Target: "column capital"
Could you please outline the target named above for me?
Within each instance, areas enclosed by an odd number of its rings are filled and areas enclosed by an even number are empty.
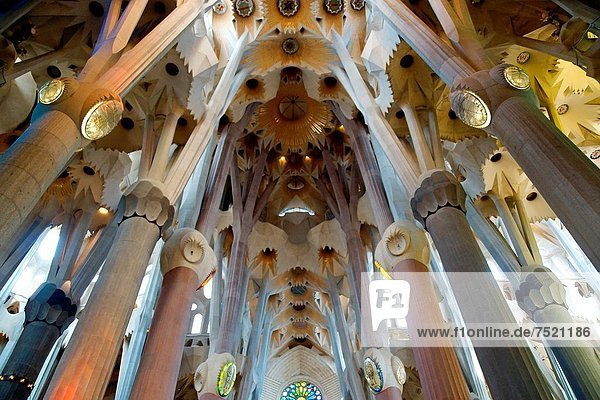
[[[411,202],[414,217],[427,229],[426,225],[426,221],[429,216],[436,213],[440,209],[444,207],[451,207],[466,213],[465,204],[466,195],[462,187],[454,175],[447,171],[436,170],[422,180],[420,187],[416,190]]]
[[[556,305],[568,308],[566,300],[566,291],[560,279],[549,269],[543,266],[532,266],[523,267],[522,273],[521,282],[516,292],[516,298],[520,307],[533,319],[535,313],[542,310],[551,305]]]
[[[375,251],[375,259],[386,271],[390,271],[400,262],[404,260],[411,259],[418,261],[424,265],[428,265],[430,257],[428,241],[424,231],[416,226],[413,221],[404,220],[394,222],[385,231]]]
[[[125,200],[125,208],[123,220],[136,216],[144,218],[150,222],[156,224],[160,229],[163,234],[171,225],[174,217],[174,208],[170,201],[165,195],[163,191],[163,186],[159,181],[145,180],[139,180],[129,187],[124,194]]]
[[[69,298],[65,292],[53,283],[44,282],[29,299],[25,307],[25,317],[24,326],[36,321],[46,322],[46,324],[55,326],[62,333],[70,324],[75,318],[79,306]]]
[[[70,117],[80,129],[83,138],[90,140],[97,140],[109,134],[121,119],[123,108],[122,100],[118,94],[95,83],[81,82],[73,78],[64,77],[50,80],[42,85],[39,91],[39,103],[35,108],[31,120],[38,118],[43,114],[50,111],[59,111]]]
[[[370,348],[365,351],[363,362],[363,369],[366,381],[369,388],[375,394],[379,393],[391,388],[397,388],[402,393],[404,384],[407,379],[406,371],[402,362],[398,357],[394,355],[386,348]]]
[[[194,375],[194,387],[198,394],[198,398],[226,398],[231,392],[234,386],[237,374],[237,369],[234,357],[228,353],[214,353],[208,357],[206,361],[199,365]]]
[[[179,228],[172,233],[166,240],[161,253],[161,271],[164,275],[176,268],[181,267],[192,269],[197,275],[199,280],[198,285],[207,282],[215,272],[216,258],[213,251],[205,237],[198,231],[192,228]]]

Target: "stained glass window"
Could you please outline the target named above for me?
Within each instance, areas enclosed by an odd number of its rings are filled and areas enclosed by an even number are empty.
[[[291,384],[284,389],[281,395],[280,400],[323,400],[323,397],[319,389],[314,385],[308,382],[300,381]]]

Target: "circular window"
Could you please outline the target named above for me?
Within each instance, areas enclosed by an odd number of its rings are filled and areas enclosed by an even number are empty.
[[[318,388],[314,384],[303,381],[299,381],[301,382],[296,382],[289,385],[284,389],[281,395],[280,400],[323,400],[323,396]]]

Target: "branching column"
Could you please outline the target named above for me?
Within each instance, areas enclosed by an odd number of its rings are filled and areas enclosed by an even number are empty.
[[[72,155],[84,140],[80,133],[77,124],[65,114],[59,111],[50,111],[39,117],[4,154],[0,159],[0,180],[4,183],[0,189],[0,198],[3,205],[0,210],[0,254],[4,256],[10,251],[11,238],[15,237],[20,227],[48,187],[62,171]],[[35,168],[31,168],[31,160],[36,160]]]
[[[215,157],[211,166],[203,203],[200,212],[196,225],[196,229],[202,233],[207,238],[212,237],[218,215],[218,208],[221,201],[226,182],[228,176],[229,168],[235,156],[235,146],[237,141],[244,130],[257,107],[258,103],[252,103],[246,110],[245,114],[238,122],[228,125],[222,133],[215,153]]]
[[[486,293],[486,296],[478,295],[474,298],[472,282],[454,274],[449,274],[449,280],[466,323],[516,323],[478,245],[466,219],[464,206],[465,194],[457,179],[447,171],[438,171],[425,178],[411,201],[414,216],[429,232],[441,257],[445,271],[450,273],[469,272],[486,273],[489,279],[478,279],[476,293]],[[476,347],[475,351],[487,381],[492,397],[500,399],[551,399],[552,396],[529,348],[513,346],[515,347]]]
[[[25,308],[25,316],[24,328],[0,376],[0,398],[7,400],[26,400],[31,393],[33,385],[40,372],[47,357],[61,333],[66,329],[75,318],[77,307],[63,291],[51,283],[45,283],[30,297]]]
[[[562,323],[568,324],[573,323],[573,319],[569,312],[566,302],[566,293],[562,282],[546,267],[533,267],[524,267],[522,282],[516,293],[517,300],[521,308],[537,323],[549,323],[553,324]],[[579,340],[576,344],[549,340],[550,349],[554,354],[561,365],[571,387],[578,399],[593,399],[600,398],[600,362],[591,343]]]
[[[360,379],[360,373],[354,358],[351,344],[352,339],[349,333],[348,326],[344,313],[336,280],[332,275],[328,275],[328,288],[331,298],[331,304],[337,332],[331,332],[332,335],[339,335],[339,342],[346,367],[346,378],[351,394],[358,400],[365,399],[365,396],[362,383]]]
[[[107,40],[99,41],[99,47],[84,68],[85,82],[63,77],[57,81],[65,83],[64,91],[48,105],[40,104],[36,107],[30,126],[0,159],[0,181],[4,183],[0,189],[0,200],[4,206],[0,208],[0,257],[6,251],[4,247],[16,233],[24,220],[48,187],[61,172],[75,152],[89,143],[80,133],[84,116],[101,101],[119,98],[116,93],[122,94],[134,86],[154,62],[162,57],[180,34],[196,17],[203,9],[201,0],[192,0],[180,5],[135,46],[119,58],[120,53],[128,43],[135,25],[141,16],[145,6],[145,2],[131,2],[117,21],[104,32]],[[120,118],[120,113],[104,112],[102,116],[108,121],[104,135],[112,130]],[[92,82],[102,82],[103,88]],[[100,80],[97,75],[104,72]],[[30,163],[32,159],[36,160],[35,164]]]
[[[134,303],[153,249],[160,236],[161,230],[170,225],[174,213],[173,208],[156,183],[149,181],[139,181],[126,192],[126,206],[124,216],[116,235],[115,242],[103,266],[102,271],[71,340],[64,353],[46,393],[45,399],[78,400],[95,400],[102,397],[109,380]]]
[[[197,225],[200,231],[188,228],[179,229],[166,243],[161,256],[161,268],[164,273],[164,278],[148,339],[132,392],[131,399],[146,399],[150,396],[169,398],[174,395],[177,382],[179,366],[183,350],[194,293],[201,283],[208,281],[214,271],[215,258],[206,238],[210,238],[215,225],[219,203],[225,186],[228,167],[231,163],[235,154],[235,144],[256,107],[251,106],[238,123],[228,125],[221,137],[217,151],[216,160],[212,166],[204,203]]]
[[[263,149],[259,157],[255,162],[253,170],[247,172],[246,183],[243,188],[239,183],[237,162],[234,158],[231,168],[231,176],[233,196],[234,239],[231,252],[231,260],[227,272],[226,282],[223,300],[222,318],[220,328],[220,335],[215,352],[237,354],[242,319],[243,307],[245,303],[249,276],[246,266],[248,236],[266,205],[276,183],[275,179],[269,181],[261,194],[260,189],[268,154],[268,149]]]
[[[241,398],[249,398],[255,387],[255,376],[257,376],[263,371],[257,370],[259,346],[263,329],[270,290],[268,277],[262,280],[262,285],[258,294],[258,299],[252,323],[252,329],[247,349],[247,354],[242,368],[243,376],[239,391]]]
[[[418,329],[424,327],[441,326],[444,321],[437,301],[437,297],[428,267],[429,259],[429,245],[425,234],[413,222],[404,221],[394,223],[386,230],[380,243],[377,247],[375,254],[376,259],[387,269],[395,273],[392,278],[406,280],[410,285],[411,294],[409,311],[407,317],[408,332],[411,338],[418,338]],[[468,400],[470,395],[456,355],[448,339],[439,339],[433,346],[425,347],[411,346],[413,351],[425,398],[429,400],[444,399]]]
[[[349,183],[345,167],[340,165],[336,166],[328,149],[323,149],[323,158],[329,180],[331,191],[323,178],[317,181],[317,186],[325,198],[327,205],[338,221],[345,233],[350,267],[348,273],[352,286],[353,299],[352,303],[358,313],[360,309],[359,302],[361,286],[361,273],[366,271],[366,256],[364,246],[359,232],[360,224],[357,213],[359,193],[358,186],[360,179],[359,167],[353,165]]]
[[[0,189],[0,200],[4,206],[0,208],[0,256],[11,249],[5,248],[16,234],[27,217],[50,185],[63,170],[74,153],[89,142],[80,132],[84,116],[98,103],[109,99],[120,102],[119,97],[114,93],[93,84],[82,84],[71,78],[61,78],[57,83],[62,89],[61,95],[49,104],[39,104],[34,111],[31,125],[7,151],[0,157],[0,181],[4,183]],[[120,116],[108,112],[103,115],[116,124]],[[33,165],[32,160],[37,161]]]
[[[355,120],[350,120],[346,118],[339,107],[336,103],[329,103],[337,118],[343,125],[352,142],[352,147],[362,174],[361,174],[366,188],[366,192],[378,226],[379,233],[382,234],[389,225],[393,223],[393,217],[387,199],[381,176],[381,172],[377,163],[368,133],[363,125]]]
[[[468,64],[402,2],[390,0],[373,0],[373,4],[378,7],[395,27],[400,35],[447,85],[456,85],[455,92],[465,89],[475,93],[484,101],[491,118],[491,124],[486,130],[500,139],[558,216],[596,267],[600,271],[600,247],[593,244],[600,242],[600,171],[558,128],[541,113],[533,99],[526,99],[510,87],[503,75],[503,66],[496,67],[490,71],[477,72]],[[465,108],[453,102],[452,108],[456,110]]]
[[[168,399],[174,396],[191,309],[190,305],[196,288],[211,275],[214,267],[214,257],[207,241],[198,231],[190,228],[182,228],[175,231],[165,244],[161,254],[161,269],[164,275],[163,282],[150,329],[130,399]]]
[[[470,102],[468,91],[475,94],[489,107],[491,120],[490,130],[499,138],[557,215],[598,270],[600,270],[600,223],[600,170],[549,120],[541,113],[531,98],[531,90],[519,90],[512,87],[507,80],[507,65],[500,65],[489,71],[481,71],[457,83],[451,94],[451,102],[456,110]]]

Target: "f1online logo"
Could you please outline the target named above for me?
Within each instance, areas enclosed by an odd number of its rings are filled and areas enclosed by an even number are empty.
[[[410,286],[408,282],[403,280],[372,280],[369,285],[369,297],[372,327],[373,331],[377,331],[381,322],[388,319],[403,319],[407,317],[409,306]]]

